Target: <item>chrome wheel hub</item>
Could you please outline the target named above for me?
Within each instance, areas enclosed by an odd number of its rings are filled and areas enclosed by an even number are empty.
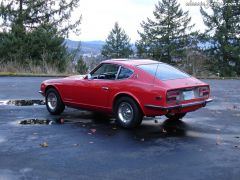
[[[121,121],[125,123],[129,123],[133,118],[133,110],[132,106],[128,103],[127,102],[123,102],[119,105],[118,112],[118,116]]]
[[[47,99],[47,104],[50,109],[53,110],[56,108],[57,104],[57,98],[55,94],[56,93],[52,93],[52,92],[48,94]]]

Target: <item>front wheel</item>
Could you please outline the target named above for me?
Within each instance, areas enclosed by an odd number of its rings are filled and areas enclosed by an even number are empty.
[[[51,114],[56,115],[60,114],[64,111],[65,107],[64,103],[63,103],[61,98],[57,90],[52,88],[48,90],[47,90],[45,99],[46,103],[46,106],[48,110]]]
[[[141,124],[143,118],[143,114],[137,103],[131,98],[129,97],[122,97],[117,100],[115,105],[114,112],[117,122],[119,125],[125,128],[134,128]]]
[[[178,113],[174,114],[166,114],[165,116],[170,119],[177,120],[181,119],[187,114],[185,113]]]

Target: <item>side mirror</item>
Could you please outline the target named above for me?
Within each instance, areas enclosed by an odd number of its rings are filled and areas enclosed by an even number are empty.
[[[89,80],[93,79],[92,78],[91,74],[87,74],[87,79]]]

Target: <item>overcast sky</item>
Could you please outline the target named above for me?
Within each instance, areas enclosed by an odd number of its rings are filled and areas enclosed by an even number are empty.
[[[81,34],[78,36],[71,34],[69,38],[73,40],[89,41],[96,40],[105,40],[107,36],[113,27],[116,20],[119,24],[125,31],[131,39],[131,42],[134,42],[139,39],[139,34],[138,36],[137,30],[141,30],[140,23],[148,17],[153,19],[153,12],[155,8],[155,4],[157,4],[158,0],[80,0],[80,7],[73,13],[82,14]],[[192,1],[194,2],[199,1],[207,1],[205,0],[179,0],[183,10],[188,10],[189,14],[192,18],[192,23],[196,24],[195,28],[200,30],[204,30],[204,25],[199,11],[199,7],[195,6],[186,6],[186,3]]]

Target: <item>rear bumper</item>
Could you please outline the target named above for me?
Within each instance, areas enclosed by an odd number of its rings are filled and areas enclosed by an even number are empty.
[[[184,104],[171,106],[158,106],[149,104],[145,104],[144,107],[153,109],[166,110],[180,109],[185,108],[196,106],[199,106],[200,105],[204,107],[205,105],[206,107],[206,104],[213,101],[213,99],[208,99],[205,101],[196,102]]]

